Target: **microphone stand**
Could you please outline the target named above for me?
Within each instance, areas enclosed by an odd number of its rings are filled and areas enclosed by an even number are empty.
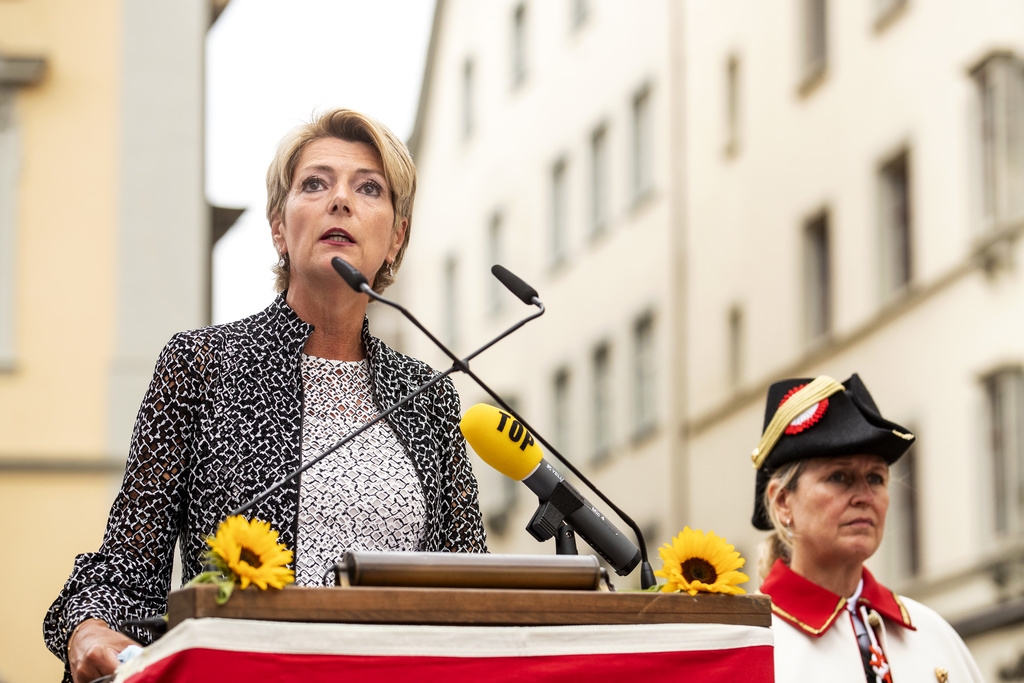
[[[577,555],[578,551],[573,528],[570,524],[564,522],[558,529],[555,535],[556,549],[556,554],[563,555]]]
[[[404,397],[388,408],[377,414],[374,418],[350,432],[314,458],[288,474],[258,495],[227,515],[229,517],[241,514],[265,499],[300,474],[321,461],[326,457],[353,440],[365,431],[383,419],[444,378],[455,372],[457,368],[454,366],[434,377],[411,393]]]
[[[333,257],[332,266],[351,288],[368,296],[372,299],[397,310],[420,330],[446,355],[454,362],[448,372],[462,371],[502,407],[514,417],[539,441],[631,528],[636,536],[641,554],[641,585],[644,590],[657,585],[648,557],[645,541],[638,525],[598,489],[571,463],[494,391],[470,369],[468,361],[526,323],[542,315],[545,309],[535,290],[502,266],[494,265],[491,272],[509,289],[525,303],[539,307],[537,312],[521,321],[472,354],[461,359],[431,333],[403,306],[373,291],[364,275],[340,257]]]
[[[374,418],[347,434],[321,453],[288,474],[258,495],[231,512],[226,516],[230,517],[241,514],[261,502],[297,476],[353,440],[365,431],[446,377],[464,368],[468,372],[468,361],[543,313],[543,308],[541,311],[521,320],[463,359],[454,358],[454,362],[451,367],[435,376],[388,408],[377,414]],[[416,321],[414,321],[436,344],[441,343]],[[392,304],[410,317],[409,313],[396,304]],[[349,265],[336,256],[334,261],[340,261],[347,266]]]

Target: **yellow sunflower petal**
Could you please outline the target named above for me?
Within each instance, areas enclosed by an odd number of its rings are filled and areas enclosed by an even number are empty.
[[[294,571],[286,566],[293,560],[293,553],[278,541],[278,533],[270,528],[269,523],[259,520],[249,521],[239,515],[223,521],[215,536],[207,541],[213,553],[223,561],[228,571],[244,590],[252,583],[262,589],[266,589],[268,585],[280,588],[294,580]]]
[[[749,577],[738,571],[746,562],[726,540],[712,532],[705,533],[701,530],[691,530],[687,525],[680,534],[673,538],[671,544],[665,544],[658,550],[663,562],[663,568],[654,574],[669,581],[660,589],[664,592],[682,591],[694,595],[698,592],[737,594],[746,593],[737,584],[747,581]]]

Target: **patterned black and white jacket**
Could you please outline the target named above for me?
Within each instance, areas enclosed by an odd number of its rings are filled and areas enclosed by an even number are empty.
[[[66,661],[67,636],[78,623],[92,616],[112,624],[165,613],[175,541],[180,543],[183,582],[202,571],[205,536],[214,533],[222,518],[301,465],[302,400],[301,353],[313,327],[299,318],[281,295],[266,310],[240,321],[176,334],[163,349],[136,421],[122,486],[113,504],[100,550],[77,556],[71,576],[44,618],[44,638],[50,650]],[[427,502],[426,551],[487,552],[474,478],[459,427],[460,398],[447,377],[391,414],[387,421],[415,464]],[[365,319],[361,336],[369,361],[374,398],[378,408],[389,408],[437,374],[426,364],[396,352],[370,334]],[[296,549],[299,484],[298,477],[252,509],[247,516],[269,521],[287,547]],[[134,634],[142,642],[149,642],[147,632]]]

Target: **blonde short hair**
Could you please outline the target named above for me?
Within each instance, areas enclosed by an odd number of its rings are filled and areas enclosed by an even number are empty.
[[[790,462],[783,465],[773,472],[765,489],[763,503],[772,527],[771,534],[761,542],[758,565],[758,573],[762,581],[766,578],[776,560],[781,559],[788,565],[792,559],[793,539],[793,531],[782,522],[772,496],[772,482],[779,482],[779,486],[774,491],[776,497],[781,490],[795,491],[800,477],[806,467],[807,459]]]
[[[407,147],[391,130],[371,117],[349,109],[332,109],[316,116],[312,120],[293,129],[280,142],[267,173],[267,219],[271,223],[282,217],[299,159],[306,145],[318,139],[332,138],[369,144],[381,157],[385,178],[390,189],[394,220],[392,230],[399,230],[403,218],[407,221],[405,238],[392,265],[393,270],[398,270],[409,242],[416,185],[416,169]],[[287,256],[273,268],[277,278],[275,285],[278,292],[286,290],[289,284],[289,265]],[[373,280],[373,290],[380,293],[394,281],[385,262]]]

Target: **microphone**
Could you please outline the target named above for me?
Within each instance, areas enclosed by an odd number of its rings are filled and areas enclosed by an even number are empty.
[[[460,428],[466,439],[480,457],[492,467],[511,479],[521,481],[545,503],[552,503],[583,539],[622,576],[628,575],[642,559],[640,549],[614,526],[543,458],[543,453],[530,432],[512,415],[486,404],[477,404],[467,411],[460,422]]]
[[[543,314],[543,305],[536,301],[541,310],[519,322],[464,359],[457,358],[446,348],[401,306],[382,297],[373,291],[364,275],[350,264],[339,257],[334,257],[331,265],[353,290],[367,294],[372,298],[399,309],[433,340],[444,349],[454,362],[450,368],[436,375],[412,392],[402,397],[398,402],[377,414],[374,418],[344,436],[324,451],[287,474],[272,485],[228,514],[227,517],[242,514],[252,508],[293,479],[337,450],[438,382],[459,370],[465,371],[476,379],[475,375],[469,371],[468,361],[526,323]],[[533,289],[511,273],[507,273],[509,277],[520,283],[522,288]],[[499,397],[497,400],[504,405]]]
[[[501,265],[495,264],[491,269],[492,274],[511,292],[527,305],[540,305],[537,291],[531,286]]]
[[[538,307],[539,311],[517,323],[466,357],[461,359],[445,345],[413,316],[405,307],[373,291],[364,275],[345,260],[337,256],[332,258],[331,265],[353,290],[367,295],[372,299],[397,310],[420,330],[444,353],[452,360],[457,370],[464,372],[493,397],[505,408],[505,402],[494,394],[469,368],[469,361],[499,341],[545,312],[545,308],[538,298],[535,290],[519,278],[500,266],[494,266],[502,271],[504,279],[498,278],[501,282],[521,299]],[[531,292],[533,298],[529,301],[522,298]]]
[[[363,291],[363,288],[370,289],[367,278],[357,269],[347,262],[339,257],[334,257],[331,262],[332,266],[336,271],[352,289],[358,292]]]
[[[529,322],[544,314],[545,308],[534,289],[502,266],[492,267],[492,273],[521,300],[538,308],[537,312],[521,320],[469,355],[460,359],[428,330],[403,306],[373,291],[365,277],[355,268],[339,257],[333,257],[332,266],[353,290],[367,295],[372,299],[397,310],[420,330],[446,355],[454,362],[446,374],[457,371],[463,371],[500,406],[512,416],[528,431],[537,435],[537,439],[564,464],[566,468],[590,489],[632,529],[639,543],[642,560],[641,571],[641,586],[645,589],[653,587],[657,583],[648,559],[645,541],[638,525],[599,490],[571,463],[529,425],[509,404],[470,369],[469,361],[491,346]],[[564,492],[568,486],[567,482],[559,491]]]

